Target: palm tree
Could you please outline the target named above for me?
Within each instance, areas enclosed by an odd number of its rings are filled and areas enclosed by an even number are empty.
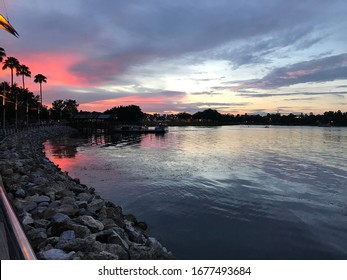
[[[17,58],[13,57],[7,57],[3,64],[3,65],[2,69],[4,70],[8,68],[12,69],[11,70],[11,87],[13,87],[13,69],[19,69],[17,68],[21,65],[20,64]]]
[[[4,49],[0,47],[0,64],[2,62],[4,57],[6,57],[6,53]]]
[[[5,96],[6,92],[5,94],[5,83],[2,84],[4,84],[3,89],[4,87],[3,97],[2,95],[3,101],[3,128],[5,134],[5,102],[6,104]],[[0,63],[2,63],[4,58],[5,56],[6,58],[6,53],[4,49],[1,46],[0,49]]]
[[[2,82],[0,87],[3,91],[2,99],[3,113],[3,118],[2,122],[3,126],[2,125],[3,129],[4,135],[6,135],[6,92],[10,90],[10,86],[9,86],[8,82]]]
[[[23,65],[19,65],[19,67],[17,69],[16,75],[19,76],[21,75],[22,77],[23,90],[25,88],[25,84],[24,79],[26,77],[31,77],[31,72],[27,66],[22,64]]]
[[[35,77],[34,81],[35,83],[39,83],[40,85],[40,104],[38,108],[38,113],[39,123],[40,125],[40,106],[42,106],[42,82],[46,83],[47,81],[47,77],[45,77],[45,76],[41,74],[37,74]]]
[[[31,77],[31,72],[27,66],[23,64],[17,68],[16,76],[22,75],[23,91],[25,88],[25,84],[24,77]],[[27,97],[26,108],[26,112],[27,124],[28,126],[29,116],[28,117],[29,109],[29,104],[28,95]]]
[[[17,58],[13,57],[7,57],[3,64],[3,65],[2,69],[4,70],[8,68],[10,68],[11,72],[11,93],[12,95],[13,83],[13,71],[16,67],[17,70],[18,68],[20,65],[20,64]],[[17,96],[17,92],[16,90],[15,103],[16,120],[15,124],[17,130],[18,116],[17,112],[18,106]]]

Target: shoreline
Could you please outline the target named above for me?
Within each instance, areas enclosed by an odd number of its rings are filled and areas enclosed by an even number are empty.
[[[43,141],[60,135],[75,132],[73,128],[65,126],[56,126],[54,127],[44,127],[11,135],[2,140],[0,144],[0,171],[8,197],[36,254],[38,259],[63,260],[80,260],[135,259],[139,260],[160,259],[174,259],[173,255],[154,238],[149,236],[146,222],[137,221],[136,216],[123,214],[121,207],[100,197],[94,189],[80,183],[78,179],[74,179],[68,176],[67,172],[62,172],[56,165],[46,158],[43,152]]]

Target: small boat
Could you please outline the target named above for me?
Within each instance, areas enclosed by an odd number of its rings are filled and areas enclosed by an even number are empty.
[[[321,127],[332,127],[332,123],[318,123],[318,126]]]
[[[122,125],[114,127],[113,131],[115,132],[124,133],[152,133],[163,134],[167,132],[168,131],[167,126],[159,124],[154,127],[143,126],[137,125]]]

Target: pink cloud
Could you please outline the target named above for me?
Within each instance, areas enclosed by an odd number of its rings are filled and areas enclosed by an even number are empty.
[[[45,52],[43,53],[32,53],[28,54],[24,53],[16,55],[16,57],[20,63],[28,66],[32,74],[32,78],[26,78],[26,85],[30,90],[34,91],[37,87],[33,82],[35,75],[40,73],[47,77],[47,83],[44,87],[48,88],[56,86],[87,86],[91,84],[88,81],[80,78],[73,74],[69,69],[73,65],[78,62],[83,58],[77,54],[65,53]],[[10,80],[10,70],[2,71],[0,77],[5,80]],[[14,77],[15,82],[21,85],[21,77]]]

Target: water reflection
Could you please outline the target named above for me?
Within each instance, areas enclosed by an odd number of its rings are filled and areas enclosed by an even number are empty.
[[[46,149],[50,151],[49,153],[60,159],[67,158],[73,158],[76,156],[77,152],[77,147],[81,144],[78,142],[79,143],[74,143],[69,139],[59,138],[53,138],[46,142],[45,147],[46,145]]]
[[[225,127],[216,129],[189,127],[171,129],[166,135],[127,135],[99,133],[80,135],[76,138],[56,140],[46,145],[46,153],[56,162],[62,161],[68,172],[81,179],[83,183],[94,187],[106,198],[122,206],[125,211],[133,213],[149,223],[152,233],[181,259],[302,259],[347,258],[346,188],[347,172],[347,155],[341,151],[347,150],[347,129],[327,130],[323,128],[304,128],[280,127],[265,129],[257,127]],[[73,145],[77,151],[74,158],[54,156],[56,146]]]

